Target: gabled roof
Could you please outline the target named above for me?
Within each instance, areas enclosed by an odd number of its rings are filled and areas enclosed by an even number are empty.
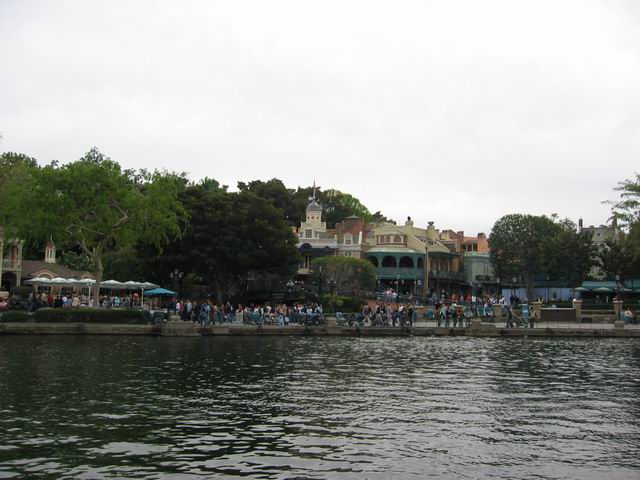
[[[90,273],[92,272],[73,270],[58,264],[41,261],[27,260],[22,260],[22,277],[24,278],[37,276],[40,272],[47,271],[56,276],[67,278],[72,278],[76,277],[79,278],[89,276],[93,279],[94,275]]]
[[[322,208],[320,204],[319,205],[315,199],[313,199],[308,205],[306,208],[306,211],[317,211],[322,212],[323,209]]]

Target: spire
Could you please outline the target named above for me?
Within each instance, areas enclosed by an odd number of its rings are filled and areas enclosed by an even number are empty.
[[[312,195],[309,199],[310,204],[316,202],[316,187],[315,176],[314,178],[312,191]]]

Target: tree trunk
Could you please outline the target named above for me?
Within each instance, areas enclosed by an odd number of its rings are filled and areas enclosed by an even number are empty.
[[[214,279],[213,284],[214,284],[216,299],[216,303],[221,305],[222,301],[222,295],[220,283],[217,276]]]
[[[533,280],[532,276],[527,274],[523,274],[522,277],[523,277],[523,281],[527,294],[527,299],[526,299],[529,304],[535,300],[533,297],[534,294],[533,289]]]
[[[103,250],[102,245],[97,245],[93,250],[93,258],[95,266],[95,278],[96,282],[94,288],[95,288],[94,295],[94,306],[99,309],[100,305],[100,288],[103,275],[103,269],[102,256]]]

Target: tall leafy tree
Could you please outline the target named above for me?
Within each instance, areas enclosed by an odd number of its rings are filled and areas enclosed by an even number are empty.
[[[613,219],[619,218],[625,222],[629,226],[640,221],[640,174],[635,173],[635,178],[629,179],[619,182],[617,187],[613,190],[620,192],[620,199],[616,201],[611,201],[605,202],[612,205],[614,213]]]
[[[545,216],[539,216],[520,214],[510,214],[502,217],[495,223],[489,238],[491,261],[497,277],[507,278],[516,277],[521,279],[527,291],[528,298],[533,298],[534,275],[544,273],[549,269],[549,263],[545,261],[545,251],[547,242],[558,234],[560,227],[551,219]]]
[[[99,291],[104,269],[103,264],[106,255],[110,252],[133,244],[142,239],[149,244],[162,245],[180,233],[180,225],[185,219],[184,211],[178,199],[178,192],[182,181],[179,176],[162,172],[138,172],[122,169],[120,165],[93,148],[80,160],[63,165],[55,162],[43,168],[32,169],[28,180],[21,186],[13,189],[12,211],[6,215],[7,225],[23,238],[46,238],[51,235],[59,243],[74,243],[95,267],[96,285],[95,292]]]
[[[250,272],[260,275],[288,275],[294,272],[299,260],[296,246],[297,240],[282,216],[282,211],[274,206],[271,202],[248,191],[233,193],[219,190],[209,191],[197,186],[187,188],[184,198],[184,204],[191,217],[189,226],[179,244],[178,250],[189,254],[181,259],[181,265],[213,287],[219,301],[224,293],[231,293]]]
[[[375,269],[370,262],[352,257],[340,256],[327,256],[318,258],[313,261],[313,279],[314,283],[334,281],[336,286],[337,291],[369,290],[375,286]]]
[[[606,242],[601,248],[598,255],[600,265],[605,274],[610,278],[619,277],[624,280],[640,278],[640,174],[636,174],[634,178],[619,182],[615,190],[620,192],[620,200],[604,202],[612,205],[613,213],[611,220],[614,227],[623,227],[617,231],[616,237]]]
[[[556,221],[557,229],[555,233],[544,238],[541,247],[541,266],[544,273],[551,278],[565,281],[572,285],[576,285],[582,282],[587,276],[591,268],[595,263],[596,253],[589,234],[585,232],[578,232],[576,224],[567,219]]]

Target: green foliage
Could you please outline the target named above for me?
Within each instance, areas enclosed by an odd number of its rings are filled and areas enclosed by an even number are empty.
[[[324,218],[329,228],[335,227],[335,224],[350,216],[355,215],[368,221],[372,216],[368,209],[356,198],[349,194],[334,189],[330,189],[323,192],[319,199],[324,211]]]
[[[325,313],[329,313],[332,309],[333,312],[354,313],[360,313],[366,303],[366,301],[359,297],[324,294],[321,297],[321,302]]]
[[[541,247],[541,263],[543,271],[552,279],[566,280],[571,285],[578,285],[586,278],[590,269],[595,263],[596,252],[590,238],[590,234],[586,232],[577,232],[577,226],[572,222],[566,219],[555,223],[559,227],[553,236],[544,237]]]
[[[619,183],[615,190],[620,192],[620,200],[611,202],[605,202],[612,205],[614,212],[614,218],[619,218],[625,222],[629,226],[634,223],[640,222],[640,174],[636,173],[634,179],[627,179]]]
[[[352,257],[340,256],[327,256],[315,259],[312,263],[312,268],[313,272],[312,277],[314,283],[318,284],[318,282],[326,283],[331,281],[335,282],[336,291],[369,290],[375,286],[375,277],[376,273],[375,269],[370,262]]]
[[[640,278],[640,222],[631,223],[630,229],[628,234],[621,234],[616,240],[608,240],[600,249],[598,253],[599,264],[607,277],[613,279],[618,275],[622,281],[633,279]]]
[[[13,287],[11,291],[11,295],[15,297],[26,298],[32,293],[34,292],[34,286],[22,285],[21,286],[17,286]]]
[[[287,188],[281,180],[275,178],[265,182],[257,180],[248,183],[238,182],[238,189],[242,192],[251,192],[262,198],[269,200],[274,206],[282,211],[285,219],[290,226],[299,226],[306,217],[306,208],[314,192],[313,187],[299,187],[295,190]],[[389,220],[379,212],[372,214],[358,199],[351,195],[335,189],[329,189],[323,192],[321,188],[316,188],[315,194],[318,201],[323,206],[323,218],[329,228],[334,228],[336,223],[343,221],[347,217],[354,215],[361,217],[366,221],[380,222]]]
[[[141,310],[136,310],[122,309],[124,310],[112,309],[72,308],[60,308],[56,309],[48,308],[37,310],[33,315],[35,322],[40,323],[105,323],[124,324],[145,323],[146,321]]]
[[[223,290],[229,292],[251,272],[264,275],[289,275],[294,272],[299,260],[296,244],[297,240],[282,216],[282,212],[270,202],[248,191],[232,193],[221,190],[209,190],[197,185],[187,188],[181,198],[191,219],[182,238],[166,249],[165,260],[169,262],[168,269],[177,268],[201,278],[207,283],[214,286],[219,299]]]
[[[21,323],[29,321],[33,317],[28,312],[20,311],[6,311],[1,313],[0,314],[0,322],[12,323],[16,323],[21,322]]]
[[[77,252],[72,250],[62,252],[59,262],[64,266],[68,268],[73,270],[84,271],[95,271],[95,265],[91,258],[86,255]]]
[[[528,292],[528,297],[532,298],[534,275],[546,274],[552,278],[564,279],[569,283],[576,283],[584,278],[593,263],[593,251],[587,235],[576,233],[575,225],[567,220],[557,221],[555,216],[550,217],[518,214],[512,214],[501,217],[495,224],[489,238],[489,245],[491,252],[491,260],[496,276],[506,280],[515,277],[522,280]]]
[[[54,162],[43,168],[31,168],[22,185],[11,185],[11,206],[2,219],[7,227],[22,238],[48,238],[51,234],[56,242],[77,245],[95,266],[96,277],[98,284],[102,278],[104,254],[133,244],[142,239],[150,245],[161,245],[180,234],[180,228],[187,216],[177,198],[179,190],[184,187],[184,180],[180,175],[164,172],[122,170],[120,165],[93,148],[80,160],[63,165]]]

